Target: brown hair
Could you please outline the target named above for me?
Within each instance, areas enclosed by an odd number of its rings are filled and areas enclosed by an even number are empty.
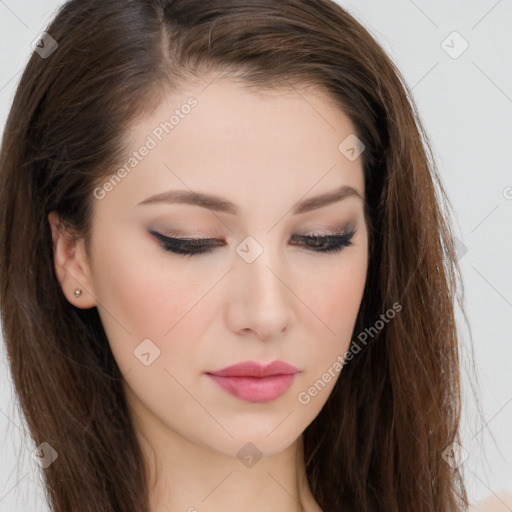
[[[0,158],[0,294],[3,331],[15,388],[36,446],[47,441],[61,456],[44,471],[45,487],[53,512],[148,511],[148,492],[141,449],[138,445],[123,392],[120,375],[96,309],[78,309],[66,300],[55,275],[51,232],[47,216],[54,209],[77,237],[89,238],[94,187],[125,158],[125,129],[160,102],[165,92],[209,71],[234,77],[257,90],[294,82],[316,84],[325,89],[352,121],[366,149],[363,154],[365,189],[370,236],[368,277],[353,335],[374,324],[381,314],[399,301],[401,313],[385,325],[343,370],[325,406],[303,433],[307,475],[314,497],[324,511],[454,512],[468,507],[462,475],[443,460],[442,451],[459,437],[460,399],[457,331],[454,316],[454,299],[459,271],[444,207],[451,207],[439,180],[431,149],[410,93],[399,71],[366,29],[338,5],[328,0],[253,0],[249,1],[205,0],[71,0],[61,7],[47,31],[59,45],[46,59],[33,53],[21,78],[5,127]]]

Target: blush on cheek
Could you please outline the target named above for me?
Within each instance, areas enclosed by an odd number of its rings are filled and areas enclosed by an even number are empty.
[[[130,332],[136,335],[146,337],[154,337],[159,340],[163,340],[165,335],[177,325],[187,318],[187,314],[191,314],[194,305],[197,301],[191,289],[184,291],[182,287],[162,287],[161,282],[157,284],[143,280],[138,282],[133,281],[118,283],[117,291],[118,295],[117,303],[121,317],[128,323]]]
[[[331,284],[324,295],[312,301],[314,305],[314,311],[329,328],[325,327],[327,333],[327,337],[334,332],[338,345],[342,339],[346,341],[348,347],[355,324],[361,301],[365,283],[364,274],[360,273],[347,274],[343,277],[332,281],[340,284]]]

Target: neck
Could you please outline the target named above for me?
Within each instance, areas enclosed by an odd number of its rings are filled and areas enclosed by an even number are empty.
[[[168,429],[158,432],[147,425],[137,434],[145,455],[150,495],[150,512],[200,512],[206,509],[210,512],[225,512],[227,503],[230,510],[243,510],[249,512],[322,512],[311,493],[305,470],[302,435],[282,452],[271,456],[264,456],[252,465],[248,458],[247,465],[237,458],[216,451],[208,447],[198,445]]]

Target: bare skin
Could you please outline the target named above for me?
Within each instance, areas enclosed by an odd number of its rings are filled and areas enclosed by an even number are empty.
[[[470,508],[471,512],[510,512],[512,509],[512,493],[509,491],[502,491],[490,496],[483,500],[475,504]]]
[[[52,212],[49,217],[53,232],[56,270],[65,295],[77,308],[97,307],[114,355],[123,375],[126,395],[149,468],[151,512],[224,512],[228,503],[230,510],[281,512],[322,512],[311,492],[305,474],[302,434],[322,409],[339,376],[339,372],[306,404],[297,397],[314,384],[349,346],[366,279],[368,256],[368,239],[361,198],[353,195],[315,210],[293,215],[295,203],[348,185],[364,197],[362,158],[348,159],[338,145],[356,130],[348,118],[322,91],[297,86],[261,93],[245,90],[231,80],[206,78],[167,95],[158,108],[130,129],[128,157],[144,145],[150,134],[157,143],[121,181],[95,200],[91,250],[88,255],[81,240],[76,243],[58,228],[58,217]],[[301,369],[290,388],[278,398],[264,403],[252,403],[230,395],[213,383],[204,373],[249,359],[267,363],[279,358]],[[172,189],[213,194],[234,203],[239,210],[235,215],[189,204],[141,203],[151,196]],[[187,257],[166,251],[149,231],[182,238],[213,238],[226,242],[209,253]],[[350,244],[339,252],[321,253],[290,243],[293,235],[330,235],[347,226],[356,230]],[[198,104],[158,141],[154,130],[192,96]],[[249,250],[263,249],[260,255],[250,264],[236,251],[249,235],[256,242]],[[133,355],[143,340],[150,340],[151,359],[156,348],[160,353],[149,366]],[[238,454],[250,442],[260,459],[249,468]],[[475,512],[499,512],[504,505],[496,500],[474,507]],[[82,288],[82,297],[75,298],[74,289]]]
[[[322,409],[339,375],[325,383],[325,388],[306,403],[297,399],[347,350],[366,280],[368,249],[362,202],[356,195],[306,213],[289,214],[296,202],[348,184],[365,197],[361,159],[348,160],[337,147],[355,129],[348,118],[321,91],[295,86],[263,94],[245,91],[229,80],[208,78],[172,94],[150,115],[131,128],[128,156],[148,142],[148,134],[157,142],[115,187],[105,186],[95,202],[91,252],[60,228],[58,215],[50,213],[57,276],[68,300],[78,308],[97,307],[117,362],[123,374],[127,399],[147,462],[152,512],[225,512],[227,502],[232,510],[280,512],[322,512],[311,492],[305,473],[302,433]],[[301,368],[291,388],[276,400],[255,404],[229,395],[207,379],[206,372],[245,360],[268,362],[278,358]],[[147,197],[172,189],[211,193],[235,203],[241,211],[235,216],[191,205],[157,203],[140,205]],[[348,223],[355,229],[352,245],[332,254],[320,254],[288,243],[292,234],[331,234]],[[148,230],[181,237],[218,238],[228,242],[209,254],[185,257],[164,250]],[[198,103],[168,134],[157,127],[192,95]],[[474,505],[471,512],[500,512],[512,508],[511,494],[503,494]],[[250,234],[263,249],[262,254],[250,265],[235,250]],[[262,458],[249,468],[236,453],[250,442]],[[147,338],[152,359],[157,348],[160,354],[147,367],[133,353]],[[84,290],[80,298],[73,296],[76,288]]]

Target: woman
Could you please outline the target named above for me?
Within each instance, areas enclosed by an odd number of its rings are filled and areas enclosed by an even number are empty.
[[[62,6],[24,71],[4,131],[0,172],[1,301],[3,330],[15,387],[40,457],[51,511],[286,511],[443,512],[467,510],[468,502],[456,453],[460,412],[457,334],[453,310],[458,272],[443,190],[414,103],[400,73],[367,31],[343,9],[329,0],[302,0],[237,2],[187,0],[71,1]]]

